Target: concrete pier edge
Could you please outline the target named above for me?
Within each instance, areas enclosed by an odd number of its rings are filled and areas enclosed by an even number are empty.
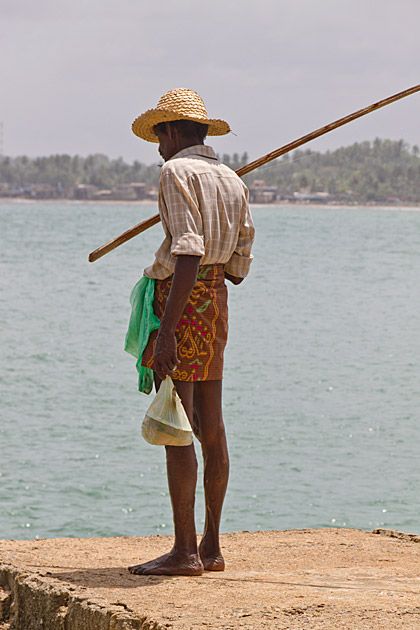
[[[16,562],[3,561],[2,543],[6,543],[7,550],[12,549],[14,542],[19,549],[36,542],[38,546],[55,539],[45,539],[34,541],[0,541],[0,630],[105,630],[168,630],[168,628],[195,628],[199,625],[189,625],[181,620],[173,623],[157,620],[154,614],[149,614],[146,603],[144,612],[137,607],[133,611],[117,594],[114,601],[111,596],[102,597],[100,587],[95,591],[80,584],[63,581],[63,577],[53,571],[60,567],[51,565],[51,570],[44,566],[40,568],[29,568],[18,556]],[[385,546],[395,539],[395,544],[399,541],[403,544],[420,542],[419,535],[384,529],[376,529],[371,532],[356,530],[342,530],[359,535],[362,534],[370,537],[374,534],[384,539]],[[303,544],[317,544],[316,536],[322,532],[325,539],[332,538],[339,530],[307,530],[271,532],[287,538],[285,543],[281,538],[276,544],[279,549],[288,544],[287,534],[306,534],[309,539],[309,543],[301,536],[299,540]],[[402,612],[407,622],[404,627],[409,628],[420,628],[420,608],[415,606]],[[261,625],[218,625],[214,627],[232,628],[237,627],[263,628],[267,626],[261,618]],[[216,575],[209,575],[208,588],[214,586]],[[70,547],[72,541],[87,541],[91,539],[64,539]],[[176,580],[187,580],[194,584],[198,578],[176,578]],[[409,615],[415,615],[415,623],[419,625],[410,625]],[[240,541],[241,533],[224,536],[236,537],[235,541]],[[177,581],[175,586],[181,589],[185,587],[185,583]],[[124,537],[120,539],[129,545],[131,539]],[[98,545],[101,539],[95,539],[91,544]],[[288,583],[279,581],[279,588]],[[249,536],[259,533],[243,532]],[[326,604],[318,604],[320,611]],[[277,625],[279,628],[296,626]],[[342,586],[331,586],[331,588],[346,588]],[[155,542],[160,537],[150,537]],[[301,575],[296,581],[296,587],[301,579]],[[139,541],[148,539],[135,539],[136,545]],[[242,577],[237,588],[241,588]],[[244,576],[248,575],[244,566]],[[381,629],[391,626],[381,625]],[[73,568],[78,569],[77,561]],[[269,569],[266,576],[272,575]],[[313,628],[322,627],[314,624]],[[259,583],[264,581],[258,577]],[[308,582],[307,586],[315,586]],[[346,625],[336,627],[352,627]],[[410,580],[417,579],[409,576]],[[206,622],[203,627],[210,625]]]
[[[43,628],[50,630],[64,630],[76,628],[87,630],[167,630],[167,628],[152,620],[133,613],[123,604],[111,604],[96,596],[93,602],[91,598],[72,593],[72,588],[52,584],[44,578],[51,578],[51,573],[39,571],[29,572],[20,570],[12,565],[0,563],[0,630],[29,630]]]

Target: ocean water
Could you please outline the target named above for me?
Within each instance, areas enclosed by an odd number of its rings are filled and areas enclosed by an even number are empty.
[[[224,531],[340,526],[364,528],[385,527],[420,533],[420,212],[401,209],[343,208],[253,207],[257,236],[252,273],[244,284],[230,289],[230,331],[224,382],[224,409],[231,455],[231,478],[224,513]],[[96,536],[171,533],[172,525],[163,448],[147,445],[138,433],[149,398],[137,392],[134,360],[122,350],[129,314],[129,293],[162,239],[159,225],[93,264],[87,263],[87,253],[156,210],[152,205],[52,203],[0,203],[0,538],[26,538],[56,536]],[[203,491],[199,484],[196,515],[199,531],[203,524]]]

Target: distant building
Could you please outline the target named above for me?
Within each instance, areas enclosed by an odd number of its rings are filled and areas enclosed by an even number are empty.
[[[134,192],[136,197],[136,199],[142,200],[147,198],[147,188],[145,183],[141,182],[135,182],[130,184],[130,185]]]
[[[39,183],[34,183],[23,185],[16,185],[5,182],[0,182],[0,198],[54,199],[59,199],[63,198],[84,201],[102,201],[106,200],[119,201],[130,201],[135,202],[141,200],[147,200],[156,201],[158,197],[158,190],[142,182],[134,182],[127,184],[122,184],[111,189],[101,188],[97,186],[89,184],[81,184],[71,187],[64,187],[59,181],[57,184]]]
[[[46,184],[40,183],[42,184],[31,184],[26,187],[27,195],[28,196],[35,199],[53,199],[58,198],[61,196],[59,191],[56,185]]]
[[[88,200],[93,199],[98,189],[97,187],[93,185],[79,184],[74,188],[73,193],[73,198],[81,200]]]
[[[155,201],[158,199],[158,190],[155,188],[149,188],[147,192],[147,199]]]
[[[327,192],[304,193],[298,192],[294,192],[293,197],[294,201],[304,203],[323,203],[327,202],[331,199],[331,195]]]
[[[123,184],[118,186],[111,190],[111,198],[115,200],[129,201],[133,201],[137,200],[137,196],[132,184]]]
[[[109,200],[114,200],[115,198],[113,194],[113,191],[109,189],[98,189],[94,194],[92,198],[92,200],[98,201]]]
[[[274,186],[267,186],[264,180],[255,180],[252,184],[249,189],[249,198],[251,203],[272,203],[276,201],[278,193],[278,188]]]
[[[87,184],[78,184],[73,190],[73,198],[80,200],[110,200],[133,201],[148,199],[154,199],[157,197],[157,193],[154,189],[148,190],[147,185],[142,182],[135,182],[127,184],[122,184],[111,189],[101,189],[96,186]]]

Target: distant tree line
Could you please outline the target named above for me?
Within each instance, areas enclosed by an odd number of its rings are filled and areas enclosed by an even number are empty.
[[[409,202],[420,202],[420,162],[419,149],[416,145],[411,148],[403,140],[397,141],[376,139],[372,142],[366,141],[323,153],[306,150],[297,150],[292,154],[288,154],[255,172],[248,181],[250,183],[256,179],[264,179],[267,185],[277,186],[280,192],[286,195],[298,191],[312,193],[323,191],[330,193],[335,198],[351,198],[358,201],[371,201],[395,198]]]
[[[13,158],[9,157],[0,157],[0,182],[20,187],[26,186],[30,184],[41,184],[60,185],[65,189],[81,184],[92,185],[102,188],[110,188],[135,182],[142,182],[150,186],[158,186],[160,168],[158,164],[146,165],[136,160],[131,164],[125,162],[122,158],[112,159],[102,154],[94,154],[86,157],[65,155],[31,158],[23,156]],[[235,153],[231,156],[226,154],[222,155],[222,161],[235,170],[248,161],[248,154],[244,152],[241,157]]]
[[[143,182],[150,185],[157,185],[160,171],[158,164],[145,165],[136,160],[130,165],[121,158],[112,159],[102,154],[94,154],[86,157],[65,155],[31,158],[23,156],[13,158],[9,157],[0,158],[0,182],[8,183],[17,187],[22,187],[32,184],[42,184],[59,185],[64,189],[71,188],[80,184],[94,185],[100,188],[111,188],[124,184],[135,182]]]
[[[245,177],[246,182],[251,186],[256,179],[264,180],[267,185],[276,186],[280,194],[290,195],[297,191],[310,193],[325,191],[337,198],[351,198],[357,201],[371,201],[394,198],[414,203],[420,202],[420,154],[418,146],[411,147],[403,141],[396,141],[376,139],[321,153],[308,150],[298,150],[279,159]],[[80,184],[88,184],[107,189],[135,182],[143,182],[149,186],[158,186],[160,168],[156,165],[145,165],[138,161],[127,163],[122,158],[111,159],[101,153],[85,157],[65,155],[31,158],[25,156],[15,157],[0,157],[0,182],[11,186],[22,187],[32,184],[48,184],[60,187],[64,191]],[[249,161],[248,154],[221,155],[221,160],[235,170]]]

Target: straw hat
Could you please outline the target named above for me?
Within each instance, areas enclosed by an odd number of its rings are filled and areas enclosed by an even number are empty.
[[[160,98],[156,107],[148,110],[135,119],[131,126],[134,134],[147,141],[152,142],[159,142],[158,138],[153,131],[153,127],[162,122],[167,122],[179,120],[189,120],[208,125],[208,135],[223,135],[230,132],[230,128],[227,122],[217,119],[209,119],[206,108],[202,99],[195,91],[185,88],[177,88],[167,92]]]

